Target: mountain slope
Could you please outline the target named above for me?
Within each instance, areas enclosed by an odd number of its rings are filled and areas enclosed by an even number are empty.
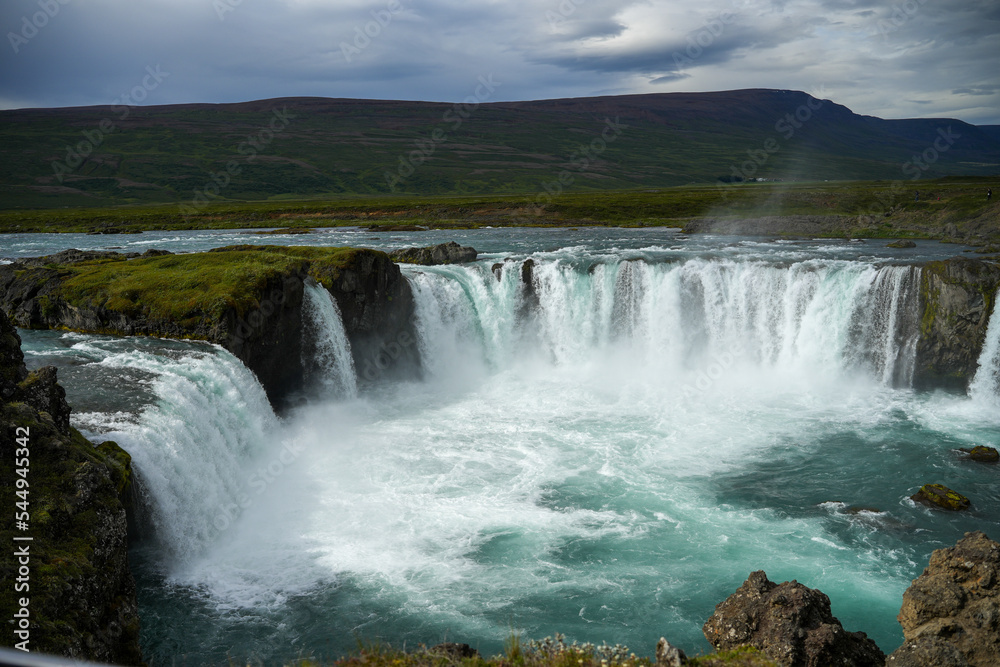
[[[570,190],[671,186],[736,178],[825,179],[888,179],[1000,173],[1000,138],[992,127],[979,128],[957,120],[887,120],[857,115],[845,107],[795,91],[745,90],[724,92],[638,95],[470,105],[314,98],[273,99],[239,104],[13,110],[0,112],[0,191],[4,207],[82,206],[142,202],[186,202],[190,211],[213,199],[253,199],[329,194],[543,193]]]

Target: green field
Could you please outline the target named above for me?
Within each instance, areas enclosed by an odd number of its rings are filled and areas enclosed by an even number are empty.
[[[212,203],[193,215],[180,215],[177,204],[0,211],[0,232],[68,232],[123,233],[156,230],[227,228],[306,228],[352,226],[391,229],[396,227],[469,228],[488,226],[581,226],[585,225],[693,227],[699,221],[716,219],[813,216],[819,220],[818,235],[845,236],[936,238],[983,244],[1000,242],[1000,205],[985,198],[986,189],[1000,180],[986,177],[950,177],[939,180],[725,184],[647,189],[565,193],[539,206],[534,195],[428,196],[349,196],[281,201]]]

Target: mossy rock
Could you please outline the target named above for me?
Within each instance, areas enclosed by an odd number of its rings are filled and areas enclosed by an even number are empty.
[[[912,248],[916,247],[916,243],[912,240],[900,239],[893,242],[888,243],[885,247],[894,248]]]
[[[980,445],[969,449],[964,449],[960,450],[968,454],[968,458],[973,461],[988,463],[995,463],[1000,461],[1000,453],[996,448]]]
[[[910,499],[930,506],[934,506],[953,511],[967,510],[971,505],[970,500],[963,495],[940,484],[926,484],[915,494]]]

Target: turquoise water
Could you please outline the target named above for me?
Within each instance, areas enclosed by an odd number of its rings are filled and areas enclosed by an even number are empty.
[[[625,644],[648,656],[661,635],[693,654],[710,649],[699,630],[714,608],[758,568],[775,581],[795,579],[830,595],[834,612],[849,630],[865,630],[887,653],[900,644],[900,597],[935,548],[951,545],[967,530],[1000,534],[998,469],[961,460],[956,448],[1000,442],[995,359],[984,354],[984,371],[971,395],[911,390],[915,272],[873,244],[801,243],[683,237],[663,231],[625,230],[609,243],[550,233],[512,243],[507,230],[462,240],[492,253],[472,266],[404,269],[415,293],[423,379],[394,385],[351,375],[334,311],[316,304],[310,325],[327,331],[316,371],[338,376],[315,401],[282,418],[274,416],[253,376],[226,352],[208,345],[23,331],[31,364],[56,363],[76,410],[74,420],[91,438],[114,438],[131,452],[149,504],[143,539],[131,552],[139,585],[145,655],[151,664],[223,664],[230,659],[268,664],[301,655],[337,658],[363,640],[383,639],[398,645],[460,640],[494,654],[511,633]],[[927,482],[945,483],[973,498],[971,512],[951,515],[915,505],[907,497]],[[535,295],[525,295],[518,280],[528,254],[535,260]],[[911,258],[949,254],[952,249],[924,243]],[[490,267],[509,256],[497,280]]]

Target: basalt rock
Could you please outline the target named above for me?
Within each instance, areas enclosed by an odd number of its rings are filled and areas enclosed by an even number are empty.
[[[226,253],[238,271],[242,253],[255,253],[256,260],[282,262],[284,269],[236,294],[222,294],[219,301],[231,304],[217,309],[195,309],[178,318],[154,314],[142,303],[117,303],[96,299],[89,295],[68,295],[63,286],[82,262],[112,263],[125,262],[133,255],[75,250],[0,266],[0,306],[20,327],[42,329],[66,329],[84,332],[203,340],[224,346],[256,374],[273,405],[279,408],[304,389],[302,306],[306,280],[322,282],[337,301],[352,348],[355,366],[364,379],[371,380],[384,376],[412,376],[419,363],[413,328],[413,298],[407,281],[385,253],[366,249],[348,250],[331,261],[315,254],[325,249],[311,249],[295,256],[298,249],[243,245],[216,249],[212,253]],[[149,251],[139,261],[153,262],[166,251]],[[164,282],[163,291],[169,293],[172,283]],[[165,281],[182,278],[168,273]],[[179,255],[189,262],[194,255]],[[240,301],[251,305],[242,307],[235,304]]]
[[[451,242],[425,247],[414,247],[396,250],[390,253],[391,259],[396,262],[423,265],[434,265],[463,263],[475,261],[478,255],[474,248],[461,246],[452,240]]]
[[[16,502],[27,500],[27,530],[15,534],[34,538],[31,542],[13,542],[15,526],[11,520],[0,526],[0,540],[28,553],[15,559],[12,546],[0,563],[0,578],[6,583],[0,591],[0,614],[11,620],[22,606],[22,598],[27,599],[31,621],[26,635],[20,637],[13,626],[4,633],[4,644],[14,646],[27,639],[24,649],[116,664],[141,664],[138,609],[134,581],[128,565],[127,515],[124,500],[130,495],[132,474],[129,455],[111,441],[96,447],[68,424],[69,411],[54,368],[48,367],[29,374],[24,366],[19,339],[9,319],[0,312],[0,376],[3,380],[3,396],[0,402],[0,469],[3,506],[14,508]],[[15,590],[15,577],[20,577],[21,558],[29,558],[28,589]],[[27,469],[23,476],[28,482],[26,497],[16,496],[14,480],[23,478],[16,469]],[[21,378],[11,391],[9,378]]]
[[[992,447],[979,445],[972,448],[962,448],[961,451],[967,454],[969,459],[973,461],[987,463],[995,463],[1000,461],[1000,453],[997,449]]]
[[[959,511],[968,509],[971,505],[970,500],[963,495],[943,485],[937,484],[926,484],[921,487],[916,494],[910,497],[915,501],[923,504],[953,511]]]
[[[928,667],[942,665],[996,666],[1000,661],[1000,545],[981,532],[968,533],[953,547],[934,551],[927,567],[905,592],[898,619],[903,628],[905,644],[890,656],[889,664],[910,667]]]
[[[704,635],[717,650],[727,650],[749,645],[758,648],[769,658],[784,666],[793,667],[867,666],[884,664],[885,656],[875,643],[862,632],[850,632],[844,629],[838,619],[832,615],[829,598],[821,592],[807,587],[795,581],[778,584],[771,582],[762,570],[752,573],[743,585],[725,601],[716,606],[715,611],[703,627]]]
[[[921,270],[920,305],[920,335],[917,342],[914,384],[917,388],[950,387],[964,390],[975,374],[1000,281],[1000,265],[993,262],[958,257],[944,261],[928,262]]]

